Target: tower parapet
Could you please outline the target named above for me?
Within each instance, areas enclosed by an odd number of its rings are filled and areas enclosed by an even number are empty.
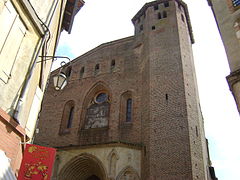
[[[177,8],[181,11],[183,11],[180,13],[184,14],[188,28],[190,38],[192,43],[194,43],[194,37],[192,31],[192,26],[191,26],[189,14],[187,6],[183,1],[179,0],[158,0],[156,1],[150,2],[145,4],[137,13],[132,19],[132,23],[134,24],[135,30],[135,35],[150,31],[155,30],[161,27],[161,23],[158,21],[160,20],[164,21],[165,18],[169,18],[169,16],[172,16],[171,11],[176,9]]]

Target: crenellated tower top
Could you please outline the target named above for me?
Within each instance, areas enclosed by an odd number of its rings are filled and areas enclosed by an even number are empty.
[[[192,31],[192,27],[190,21],[188,9],[186,4],[181,0],[155,0],[157,1],[150,2],[145,4],[137,13],[132,19],[132,23],[134,24],[135,28],[135,35],[140,34],[144,32],[148,32],[149,30],[153,30],[157,29],[156,25],[156,21],[159,20],[165,21],[163,20],[173,15],[170,13],[173,11],[183,11],[180,13],[183,13],[186,19],[187,24],[190,37],[192,44],[194,43],[194,39]]]

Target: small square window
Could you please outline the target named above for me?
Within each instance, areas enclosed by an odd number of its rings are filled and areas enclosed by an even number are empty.
[[[184,23],[185,21],[185,19],[183,14],[181,14],[181,18]]]
[[[152,26],[152,30],[155,30],[155,26]]]
[[[165,2],[164,5],[164,7],[169,7],[169,2]]]
[[[140,33],[143,29],[143,25],[140,25]]]
[[[155,11],[159,9],[158,6],[158,4],[156,4],[155,6],[154,4],[154,9]]]
[[[163,18],[167,18],[167,12],[165,11],[163,11]]]

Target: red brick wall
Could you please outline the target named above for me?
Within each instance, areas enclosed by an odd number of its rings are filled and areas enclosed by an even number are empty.
[[[135,143],[143,145],[142,164],[142,179],[159,180],[157,179],[171,180],[176,179],[180,180],[205,179],[205,172],[207,168],[204,163],[203,151],[205,139],[199,105],[193,61],[192,57],[191,42],[186,15],[186,10],[175,1],[170,1],[170,7],[164,7],[163,2],[159,6],[160,11],[166,11],[168,17],[160,20],[157,18],[158,12],[154,11],[153,7],[148,7],[142,15],[140,14],[139,21],[135,26],[137,34],[135,36],[107,43],[100,46],[75,59],[72,63],[72,73],[67,85],[63,91],[55,91],[51,80],[44,99],[39,125],[40,133],[36,135],[34,143],[58,147],[76,145],[76,146],[117,142]],[[96,129],[83,130],[86,109],[90,100],[99,89],[109,92],[110,100],[110,114],[108,127]],[[72,99],[76,107],[72,127],[69,134],[62,136],[58,134],[65,103]],[[131,92],[133,103],[133,119],[131,123],[123,122],[121,97],[127,91]],[[100,65],[99,73],[94,73],[96,64]],[[115,69],[111,70],[111,61],[115,59]],[[84,76],[80,77],[81,67],[85,68]],[[199,130],[199,137],[196,137],[196,126]],[[137,30],[143,24],[143,30]],[[94,90],[94,86],[99,87]],[[100,86],[96,86],[99,82]]]
[[[17,174],[19,170],[22,158],[23,147],[21,143],[22,142],[24,141],[25,133],[25,132],[14,119],[13,119],[5,112],[0,108],[0,149],[4,151],[5,152],[7,157],[10,158],[11,162],[11,166],[13,171]]]

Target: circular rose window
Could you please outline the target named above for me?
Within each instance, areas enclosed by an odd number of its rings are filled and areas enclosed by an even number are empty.
[[[102,103],[107,101],[108,97],[109,96],[105,93],[99,93],[96,97],[95,101],[97,102],[95,103]]]

